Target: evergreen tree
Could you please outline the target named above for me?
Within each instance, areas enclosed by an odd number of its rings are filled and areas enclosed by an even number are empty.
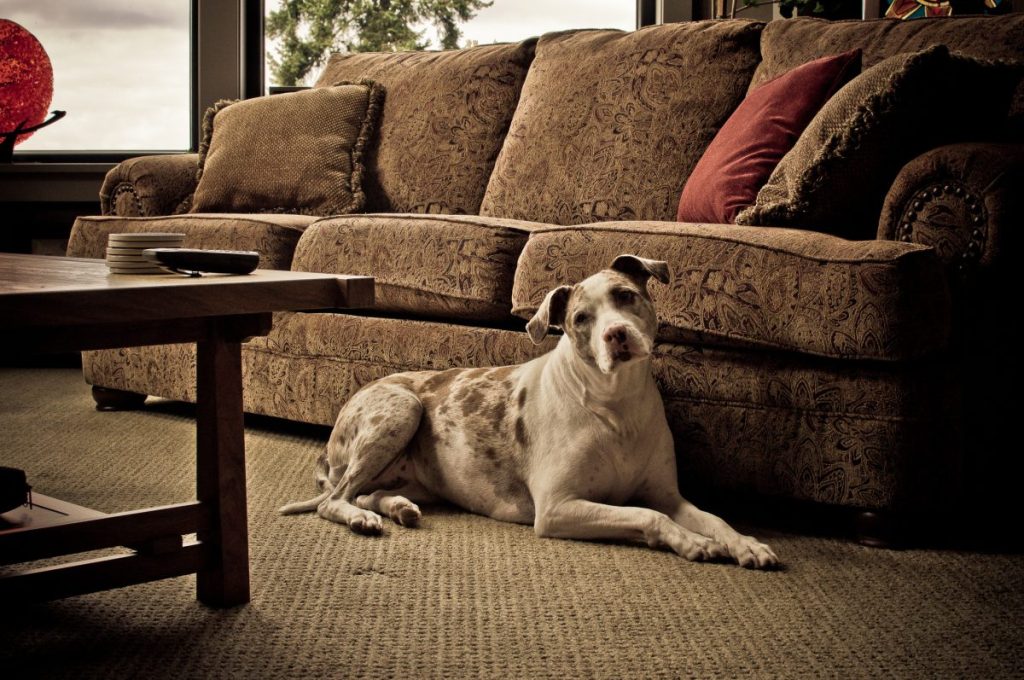
[[[315,67],[321,64],[332,51],[393,51],[427,49],[430,43],[413,26],[419,23],[433,24],[438,29],[443,49],[455,49],[462,34],[458,23],[469,21],[480,8],[489,7],[494,0],[283,0],[280,9],[270,13],[266,23],[266,36],[279,41],[279,57],[271,56],[271,67],[276,82],[281,85],[296,85]]]

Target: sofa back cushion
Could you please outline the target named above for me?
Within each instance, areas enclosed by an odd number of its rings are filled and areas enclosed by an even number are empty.
[[[703,223],[732,223],[739,212],[754,203],[758,193],[782,158],[793,146],[805,128],[825,102],[839,89],[860,72],[860,50],[850,51],[814,60],[752,90],[720,130],[688,179],[679,203],[676,220]]]
[[[857,48],[862,50],[862,67],[866,69],[896,54],[919,51],[939,44],[947,46],[950,51],[977,58],[993,60],[1024,60],[1024,14],[1009,14],[1000,16],[943,17],[909,21],[895,21],[890,19],[833,22],[815,18],[799,18],[771,22],[764,29],[761,44],[762,61],[755,72],[750,87],[754,88],[801,64],[825,55]],[[1018,85],[1010,111],[1011,116],[1024,116],[1024,82]]]
[[[736,215],[736,224],[793,227],[819,230],[852,239],[874,239],[885,196],[903,165],[929,149],[956,142],[988,139],[992,134],[993,122],[1004,119],[1020,67],[1000,62],[989,62],[951,53],[940,45],[914,53],[900,53],[871,67],[840,90],[820,110],[759,191],[755,203]]]
[[[376,83],[365,82],[240,101],[223,100],[208,109],[204,117],[202,142],[199,148],[197,182],[190,213],[236,212],[241,213],[269,212],[314,215],[342,214],[362,211],[365,201],[362,185],[364,149],[374,133],[384,92]]]
[[[606,220],[674,220],[681,188],[720,127],[744,97],[750,79],[759,60],[759,39],[763,24],[746,21],[706,21],[663,25],[631,32],[591,30],[542,35],[508,134],[487,188],[480,214],[566,225]]]
[[[370,144],[364,160],[367,170],[364,182],[367,212],[429,213],[477,213],[496,158],[513,115],[534,50],[534,39],[515,44],[492,45],[440,52],[354,53],[332,55],[316,84],[317,88],[367,78],[384,85],[386,96],[376,139]]]

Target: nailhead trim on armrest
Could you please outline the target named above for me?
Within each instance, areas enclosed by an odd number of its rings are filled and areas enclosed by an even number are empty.
[[[904,210],[896,236],[900,241],[922,243],[926,245],[937,245],[931,231],[939,235],[944,228],[963,229],[958,225],[967,222],[970,230],[966,245],[949,264],[960,276],[967,276],[980,259],[987,238],[988,215],[982,199],[966,185],[958,181],[946,181],[930,184],[916,194]],[[937,217],[936,212],[949,212],[959,224],[938,224],[927,219]]]

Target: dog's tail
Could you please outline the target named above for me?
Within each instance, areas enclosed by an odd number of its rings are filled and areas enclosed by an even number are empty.
[[[278,509],[278,512],[283,515],[297,514],[315,511],[321,503],[330,495],[331,491],[329,488],[315,498],[305,501],[290,503]]]

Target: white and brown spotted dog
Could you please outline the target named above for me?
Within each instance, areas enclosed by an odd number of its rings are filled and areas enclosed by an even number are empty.
[[[500,520],[533,525],[538,536],[580,539],[627,539],[667,548],[692,561],[729,557],[745,567],[766,568],[779,563],[772,549],[686,501],[678,491],[673,441],[649,362],[657,318],[645,284],[651,276],[667,284],[668,264],[622,254],[606,269],[573,286],[561,286],[550,292],[526,327],[533,342],[541,342],[552,324],[565,330],[555,349],[523,365],[400,373],[376,381],[359,390],[342,408],[316,472],[319,497],[280,508],[286,514],[316,510],[321,517],[347,525],[356,533],[379,534],[383,530],[380,512],[403,526],[416,526],[422,515],[416,504],[443,499],[468,510]]]

